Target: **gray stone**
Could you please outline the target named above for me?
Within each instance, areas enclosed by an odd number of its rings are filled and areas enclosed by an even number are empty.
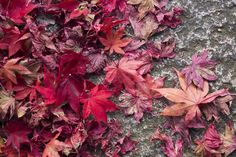
[[[152,73],[155,77],[166,75],[168,77],[166,86],[174,86],[176,77],[173,72],[172,67],[180,69],[191,61],[191,56],[195,53],[200,51],[203,49],[207,49],[210,53],[211,57],[219,63],[215,71],[219,77],[219,79],[211,84],[211,91],[226,87],[232,92],[235,92],[236,68],[236,0],[176,0],[170,2],[169,7],[174,6],[181,6],[185,11],[182,16],[183,24],[179,26],[176,29],[168,30],[161,35],[166,36],[174,36],[177,40],[177,46],[176,51],[177,55],[175,59],[169,59],[156,62],[155,67]],[[150,114],[144,114],[144,118],[139,124],[135,122],[133,117],[125,117],[123,113],[120,112],[110,117],[115,117],[121,120],[123,124],[124,130],[131,130],[134,139],[138,141],[137,149],[138,150],[126,156],[141,157],[160,157],[165,156],[161,150],[159,142],[150,142],[149,138],[155,129],[162,126],[164,118],[159,116],[154,116]],[[164,102],[157,101],[154,105],[153,115],[157,115],[163,108]],[[185,145],[184,156],[187,157],[194,156],[190,147],[188,150]],[[222,120],[220,130],[224,130],[224,121]],[[167,134],[171,134],[170,130],[162,130]],[[230,107],[235,111],[235,104]],[[199,134],[200,138],[203,134]],[[159,36],[155,37],[159,39]]]

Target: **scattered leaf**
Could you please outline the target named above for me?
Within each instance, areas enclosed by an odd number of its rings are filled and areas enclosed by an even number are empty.
[[[226,89],[222,89],[214,92],[210,94],[208,94],[209,90],[209,87],[208,82],[204,81],[203,89],[198,88],[192,84],[188,86],[184,79],[184,76],[177,71],[176,71],[179,78],[180,85],[182,89],[170,88],[164,88],[156,89],[156,91],[160,93],[166,98],[171,101],[175,103],[176,104],[166,107],[161,113],[161,115],[166,116],[181,116],[185,115],[185,120],[188,122],[196,118],[198,119],[202,116],[201,115],[200,107],[206,105],[214,100],[218,97],[220,96],[224,96],[228,94],[228,92]]]
[[[124,34],[124,28],[122,27],[120,28],[114,32],[111,30],[107,32],[106,31],[106,36],[105,38],[101,37],[99,37],[100,42],[105,46],[105,51],[109,50],[109,52],[111,55],[114,51],[115,52],[119,54],[125,54],[125,52],[120,48],[122,48],[128,45],[131,41],[131,39],[129,38],[122,38]]]

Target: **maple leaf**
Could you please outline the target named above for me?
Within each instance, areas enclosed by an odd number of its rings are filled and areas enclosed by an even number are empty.
[[[60,157],[59,151],[62,151],[67,148],[71,148],[69,147],[71,146],[61,141],[57,140],[58,136],[59,138],[60,133],[60,132],[58,133],[51,139],[49,143],[47,143],[42,155],[42,157]]]
[[[109,51],[111,55],[114,51],[115,52],[119,54],[125,54],[125,53],[121,48],[126,46],[130,43],[132,39],[128,38],[122,38],[124,34],[124,28],[122,27],[120,28],[114,32],[111,30],[105,33],[106,37],[105,38],[101,37],[99,37],[100,42],[105,46],[105,51],[109,50]]]
[[[234,132],[233,126],[229,124],[226,124],[225,128],[225,132],[223,136],[223,134],[221,135],[221,139],[223,142],[223,147],[221,148],[221,152],[224,153],[225,156],[229,156],[235,149],[236,151],[236,136]]]
[[[141,82],[138,82],[137,85],[137,90],[136,92],[137,96],[147,98],[158,98],[163,97],[158,92],[153,89],[161,88],[163,87],[165,78],[163,77],[162,77],[155,79],[149,74],[147,74],[144,78],[145,80]]]
[[[220,156],[221,152],[220,153],[220,148],[222,144],[222,142],[220,136],[216,130],[214,125],[212,124],[211,124],[206,131],[203,138],[200,140],[194,141],[196,142],[198,146],[196,147],[195,152],[198,156],[203,157],[211,156],[214,157]]]
[[[205,122],[204,124],[203,120],[197,120],[199,119],[194,120],[189,123],[186,123],[184,119],[181,117],[168,117],[165,123],[164,124],[164,128],[171,128],[173,132],[172,133],[172,134],[179,133],[184,141],[188,144],[191,144],[191,138],[189,130],[191,128],[205,128]]]
[[[231,95],[227,95],[223,97],[216,98],[213,103],[214,103],[214,105],[218,107],[221,112],[227,115],[231,114],[230,113],[230,111],[229,106],[231,105],[233,98]]]
[[[55,103],[56,99],[56,85],[57,87],[56,80],[55,75],[54,75],[51,73],[45,68],[44,71],[44,86],[40,86],[38,83],[36,86],[33,87],[41,94],[45,101],[45,105],[47,105]]]
[[[156,21],[154,17],[155,16],[149,15],[147,16],[143,19],[142,20],[138,20],[135,16],[131,16],[130,15],[129,20],[134,31],[135,36],[140,38],[143,39],[147,40],[148,38],[157,32],[161,31],[161,28],[159,31],[159,25]]]
[[[172,38],[166,38],[166,39],[160,42],[155,42],[157,43],[152,42],[148,42],[147,45],[147,51],[146,49],[147,54],[154,58],[158,59],[161,58],[174,58],[175,56],[174,50],[176,45],[175,40]]]
[[[156,16],[157,21],[163,25],[167,26],[171,28],[175,28],[180,24],[181,24],[182,21],[181,20],[178,16],[183,12],[183,9],[178,7],[174,7],[171,11],[167,11],[163,8],[157,11]]]
[[[126,154],[126,153],[131,151],[134,150],[137,143],[137,142],[132,140],[130,136],[130,134],[129,134],[125,136],[118,140],[118,141],[121,145],[121,152],[122,154]]]
[[[177,74],[179,78],[180,85],[182,89],[168,88],[164,88],[156,89],[157,93],[158,92],[166,98],[171,101],[175,103],[174,105],[166,107],[161,113],[161,115],[166,116],[181,116],[185,115],[185,120],[188,122],[194,119],[195,118],[200,118],[201,114],[200,107],[204,106],[213,101],[216,97],[221,96],[227,95],[228,93],[227,89],[223,89],[219,90],[207,95],[209,88],[208,82],[204,81],[204,85],[202,90],[198,88],[192,84],[188,86],[184,79],[184,76],[179,72],[176,70]]]
[[[165,155],[169,157],[182,157],[183,153],[183,140],[181,139],[177,139],[174,145],[173,140],[170,138],[171,137],[164,134],[161,134],[158,128],[152,136],[151,137],[152,142],[154,140],[159,140],[163,143],[165,144],[161,147]]]
[[[107,59],[107,56],[105,54],[101,54],[98,53],[94,54],[90,54],[88,57],[89,65],[88,63],[87,72],[89,73],[96,72],[100,70],[105,67]]]
[[[8,17],[13,21],[18,24],[22,24],[23,22],[22,17],[24,17],[33,10],[38,7],[38,5],[30,3],[26,0],[0,0],[0,2],[2,6],[7,17]]]
[[[115,104],[111,101],[107,99],[112,96],[113,93],[104,87],[100,85],[98,85],[91,89],[91,90],[88,94],[84,94],[81,99],[81,101],[83,104],[83,118],[87,118],[91,113],[93,115],[95,120],[98,121],[108,122],[107,121],[106,111],[114,111],[117,109]]]
[[[62,55],[60,59],[59,73],[61,73],[58,75],[63,75],[63,77],[67,76],[71,74],[75,74],[84,75],[86,72],[86,64],[88,63],[87,58],[78,53],[70,52],[69,53]]]
[[[83,124],[81,123],[80,122],[74,130],[72,136],[65,141],[66,144],[67,142],[67,144],[72,146],[74,149],[78,149],[76,148],[81,147],[87,138],[88,136],[87,131],[85,129]]]
[[[56,105],[60,105],[65,102],[67,101],[70,105],[74,112],[78,113],[79,111],[80,106],[79,103],[79,99],[84,89],[84,85],[85,81],[81,79],[79,79],[74,76],[69,76],[63,80],[60,81],[56,89]]]
[[[100,0],[99,2],[101,3],[101,7],[102,6],[105,13],[109,13],[116,9],[117,7],[121,12],[125,11],[126,5],[126,0]]]
[[[188,85],[189,85],[193,82],[197,87],[202,88],[203,88],[204,83],[204,79],[211,81],[217,79],[217,77],[213,71],[210,70],[215,67],[216,63],[215,62],[208,59],[208,52],[205,50],[204,49],[200,55],[198,55],[196,54],[192,56],[192,65],[190,65],[181,70],[181,74],[182,72],[185,76],[185,79]]]
[[[37,96],[36,91],[36,89],[32,87],[28,86],[15,86],[13,90],[16,92],[15,97],[16,100],[22,100],[28,97],[29,95],[29,99],[31,102],[34,98],[35,100]]]
[[[143,80],[142,76],[136,71],[145,63],[143,61],[135,60],[129,60],[128,58],[124,57],[117,61],[113,62],[113,63],[105,68],[106,74],[105,80],[109,83],[111,83],[115,86],[124,85],[126,90],[131,91],[135,88],[135,87],[136,82],[144,81]]]
[[[111,31],[111,29],[120,24],[124,23],[126,20],[122,19],[118,20],[116,18],[112,17],[106,17],[102,23],[97,23],[92,27],[94,28],[96,32],[101,32],[106,33],[110,31]]]
[[[25,41],[31,37],[30,33],[20,32],[20,30],[16,27],[12,27],[8,28],[1,28],[4,30],[4,34],[2,38],[0,40],[0,49],[7,49],[8,51],[8,56],[10,57],[17,53],[20,50],[24,48]]]
[[[26,124],[25,125],[22,121],[17,120],[11,121],[4,127],[5,132],[6,130],[7,137],[7,141],[6,146],[10,146],[10,145],[14,147],[15,149],[19,151],[20,149],[20,145],[23,143],[28,143],[30,142],[28,137],[29,136],[27,135],[31,133],[31,129],[28,128]]]
[[[225,95],[227,96],[217,98],[212,102],[214,103],[206,106],[204,106],[202,107],[202,111],[203,111],[208,121],[214,118],[218,123],[219,120],[219,116],[218,112],[220,112],[224,114],[228,115],[230,114],[230,110],[228,104],[230,105],[233,99],[234,98],[230,95]]]
[[[128,93],[124,93],[120,98],[121,102],[119,105],[120,107],[125,108],[125,114],[128,115],[134,115],[135,120],[138,122],[140,122],[141,118],[143,117],[143,113],[146,112],[151,112],[152,110],[152,101],[151,99],[143,98],[138,97]]]
[[[4,91],[0,91],[0,112],[1,118],[5,118],[8,112],[9,112],[10,118],[13,116],[15,109],[15,98],[14,98],[9,95],[10,94]]]
[[[154,9],[157,4],[156,0],[128,0],[128,2],[126,3],[133,5],[139,5],[138,10],[140,19],[141,18],[143,18],[146,14]]]
[[[5,80],[9,83],[13,82],[11,83],[17,84],[17,81],[16,74],[27,75],[32,73],[27,69],[27,68],[20,64],[18,64],[18,63],[20,59],[21,58],[14,58],[16,59],[12,59],[8,60],[2,68],[0,68],[0,78],[2,78],[7,79]]]
[[[79,4],[80,3],[76,0],[63,0],[59,3],[54,5],[57,7],[61,9],[65,9],[64,10],[72,12],[75,8],[76,10],[76,8]]]
[[[129,58],[131,60],[136,60],[143,61],[143,65],[138,68],[137,70],[140,75],[144,75],[150,72],[153,67],[152,60],[144,51],[139,51],[135,50],[137,51],[132,51],[125,54],[125,57]]]
[[[69,18],[66,18],[65,24],[66,23],[70,21],[70,20],[75,19],[82,15],[86,17],[88,15],[89,15],[90,12],[88,8],[87,7],[88,4],[86,3],[82,3],[70,13]]]

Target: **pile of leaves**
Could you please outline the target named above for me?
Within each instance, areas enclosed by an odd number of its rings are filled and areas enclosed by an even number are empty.
[[[180,7],[167,8],[168,0],[19,0],[0,0],[0,109],[1,126],[0,135],[0,152],[1,156],[39,157],[82,156],[80,157],[103,156],[118,157],[133,151],[137,143],[131,137],[131,131],[123,131],[119,120],[108,118],[107,112],[123,111],[125,115],[133,115],[137,123],[141,122],[144,113],[152,111],[153,101],[163,96],[173,103],[165,108],[160,115],[167,117],[167,126],[181,135],[174,145],[170,137],[160,133],[159,128],[154,134],[151,140],[158,139],[164,143],[163,152],[170,157],[182,156],[183,145],[191,142],[189,130],[193,128],[206,128],[202,112],[207,120],[220,121],[219,112],[227,115],[231,113],[227,103],[233,100],[227,89],[218,90],[208,95],[209,89],[208,81],[217,80],[216,74],[212,71],[216,64],[208,58],[207,50],[199,56],[194,54],[192,64],[185,68],[180,72],[176,70],[179,80],[181,89],[175,88],[163,88],[165,77],[154,78],[151,74],[154,62],[168,58],[175,58],[175,39],[171,37],[156,41],[151,40],[152,36],[169,29],[174,29],[181,23],[180,16],[183,11]],[[197,141],[196,154],[203,156],[218,156],[222,154],[228,155],[235,150],[236,137],[230,123],[226,128],[225,134],[219,135],[214,126],[210,125],[202,139]],[[119,95],[119,103],[114,102]]]

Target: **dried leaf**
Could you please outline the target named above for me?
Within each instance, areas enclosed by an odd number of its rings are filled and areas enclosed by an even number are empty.
[[[4,91],[0,91],[0,114],[2,119],[4,119],[6,116],[8,112],[10,116],[10,118],[14,115],[15,107],[15,98],[14,98],[8,93]]]

